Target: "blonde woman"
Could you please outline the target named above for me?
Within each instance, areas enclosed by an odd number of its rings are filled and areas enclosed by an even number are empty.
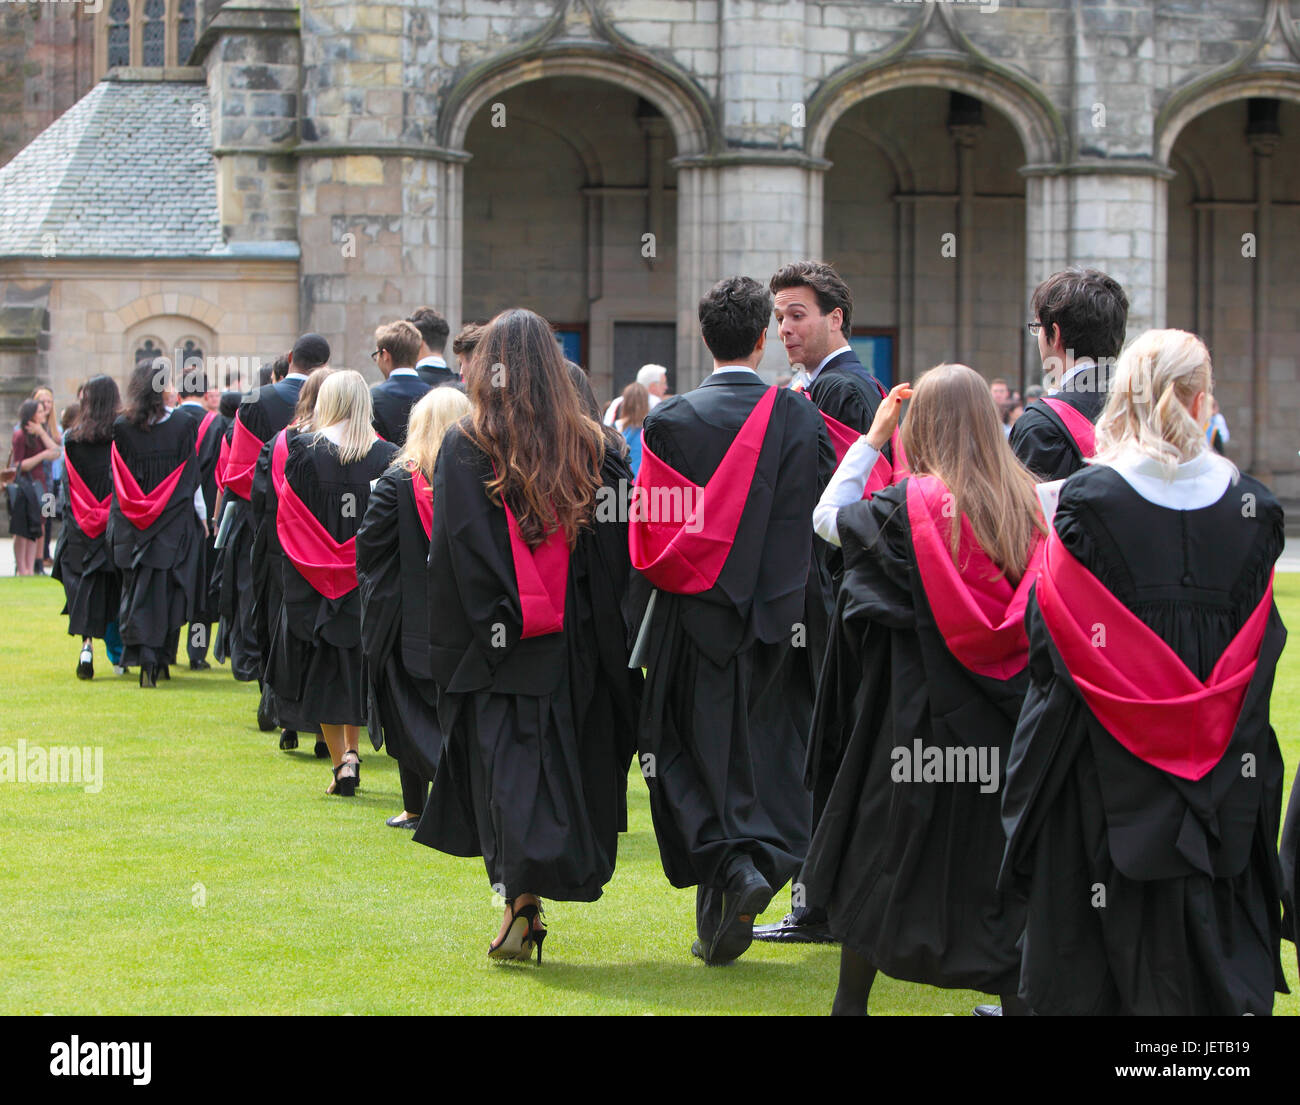
[[[271,651],[265,677],[274,694],[278,722],[290,730],[321,732],[332,759],[334,778],[326,793],[352,797],[359,783],[358,729],[365,722],[360,641],[360,601],[356,571],[355,536],[368,504],[372,484],[392,462],[397,447],[378,439],[371,425],[373,413],[369,389],[362,375],[351,370],[332,373],[320,386],[313,417],[314,430],[272,441],[267,516],[274,510],[276,537],[285,556],[281,563],[282,596],[279,617],[271,629]]]
[[[1031,685],[1014,739],[1002,810],[1008,839],[1002,878],[1029,898],[1020,992],[1036,1014],[1224,1015],[1268,1014],[1281,981],[1278,853],[1282,760],[1269,720],[1269,695],[1285,632],[1270,594],[1273,565],[1283,546],[1283,513],[1272,493],[1207,447],[1213,378],[1209,352],[1197,336],[1172,329],[1144,333],[1121,354],[1097,428],[1097,451],[1092,465],[1064,481],[1034,595],[1028,606]]]
[[[882,401],[868,432],[850,448],[813,514],[816,533],[843,551],[845,571],[818,693],[809,758],[816,788],[828,794],[800,880],[809,901],[825,903],[832,933],[843,943],[833,1013],[864,1016],[876,973],[946,988],[974,989],[1000,995],[1007,1013],[1021,1011],[1017,998],[1023,907],[995,887],[1004,844],[998,802],[1011,739],[1029,681],[1023,611],[1041,554],[1043,527],[1032,477],[1011,452],[986,381],[969,367],[945,363],[926,372],[914,389],[900,383]],[[912,397],[901,438],[911,475],[863,500],[867,478],[898,423],[901,402]]]
[[[390,756],[398,761],[403,810],[385,823],[392,828],[415,829],[440,757],[443,737],[436,718],[436,692],[429,658],[429,619],[426,575],[432,520],[432,482],[435,460],[447,429],[471,411],[466,394],[450,386],[430,390],[412,406],[403,449],[375,486],[356,543],[358,577],[360,581],[362,646],[367,680],[368,730],[376,750],[384,743]]]

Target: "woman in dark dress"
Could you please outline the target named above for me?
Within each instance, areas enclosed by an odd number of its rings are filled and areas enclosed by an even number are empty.
[[[1144,333],[1122,353],[1098,427],[1095,462],[1064,482],[1028,616],[1031,685],[1014,739],[1002,809],[1008,838],[1002,880],[1029,897],[1019,992],[1035,1014],[1256,1015],[1271,1013],[1274,990],[1285,988],[1280,962],[1281,884],[1277,845],[1284,766],[1269,719],[1269,696],[1285,632],[1271,597],[1272,568],[1283,546],[1283,512],[1270,491],[1206,447],[1212,381],[1209,353],[1198,338],[1181,330]]]
[[[46,497],[51,493],[46,468],[59,453],[59,446],[50,436],[39,419],[40,405],[34,398],[21,403],[18,424],[13,432],[10,459],[15,471],[14,481],[7,489],[11,533],[13,537],[16,574],[22,577],[40,573],[41,543],[44,534]]]
[[[180,628],[190,621],[197,592],[206,514],[195,451],[197,426],[190,418],[172,416],[167,410],[151,364],[138,364],[128,383],[126,407],[114,423],[112,448],[113,496],[108,533],[114,562],[123,577],[119,619],[126,666],[140,665],[140,687],[154,687],[158,678],[170,679],[170,665],[175,664]]]
[[[266,496],[266,519],[273,517],[280,549],[281,593],[264,677],[273,691],[277,719],[286,729],[320,733],[329,749],[334,777],[326,793],[351,797],[359,784],[359,731],[366,719],[362,688],[362,654],[360,644],[360,599],[356,569],[355,536],[367,508],[372,485],[392,462],[397,447],[378,439],[373,430],[371,396],[363,377],[353,370],[333,373],[322,384],[315,403],[314,432],[276,436],[270,454],[270,478]]]
[[[432,520],[432,479],[436,458],[447,428],[470,412],[469,401],[461,390],[445,386],[428,392],[410,410],[408,433],[401,453],[375,487],[357,539],[357,569],[360,582],[362,647],[365,654],[369,737],[377,750],[382,744],[398,763],[403,805],[402,813],[386,820],[389,827],[414,829],[424,808],[429,783],[435,776],[443,739],[436,717],[436,692],[429,660],[429,624],[426,575]]]
[[[995,888],[1003,847],[999,802],[1006,757],[1027,684],[1027,645],[1021,618],[1041,550],[1043,527],[1032,478],[1010,451],[985,380],[965,365],[939,365],[920,379],[901,436],[911,475],[863,500],[867,478],[896,425],[909,385],[898,385],[881,404],[870,431],[850,448],[813,515],[818,536],[843,549],[845,572],[818,692],[809,758],[818,788],[833,779],[802,875],[809,900],[826,903],[832,933],[843,943],[834,1014],[864,1015],[875,973],[947,988],[970,988],[1001,995],[1008,1012],[1015,1012],[1023,906]]]
[[[466,373],[473,414],[447,431],[435,466],[428,580],[431,662],[445,742],[432,791],[414,839],[455,856],[482,856],[494,891],[507,901],[501,927],[488,952],[492,958],[528,959],[544,938],[539,897],[594,902],[614,870],[618,832],[626,826],[626,777],[634,745],[639,675],[628,670],[627,629],[621,608],[629,570],[626,498],[631,474],[597,422],[585,413],[546,321],[528,310],[505,311],[491,322]]]
[[[82,387],[77,420],[65,435],[64,478],[65,507],[52,576],[64,584],[66,603],[62,612],[69,617],[68,634],[83,638],[77,671],[78,678],[93,679],[92,638],[108,638],[119,615],[121,578],[113,559],[106,533],[113,486],[110,458],[114,423],[121,403],[117,383],[107,375],[96,375]]]

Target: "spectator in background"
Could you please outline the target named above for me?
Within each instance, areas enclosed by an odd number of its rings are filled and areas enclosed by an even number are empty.
[[[1024,395],[1024,405],[1027,406],[1042,398],[1046,393],[1046,389],[1040,385],[1030,385],[1026,387]]]
[[[634,475],[639,471],[642,453],[642,430],[645,418],[650,409],[650,392],[640,384],[635,382],[628,385],[621,395],[620,416],[615,423],[615,428],[619,430],[628,445],[628,462]]]
[[[1000,377],[996,377],[990,383],[990,392],[997,411],[1004,436],[1010,438],[1011,425],[1008,420],[1011,404],[1011,392],[1007,381]]]
[[[30,398],[38,403],[37,419],[59,450],[54,457],[43,463],[46,489],[51,492],[57,491],[57,476],[54,467],[62,453],[63,435],[59,424],[54,415],[54,398],[51,388],[42,386],[35,389]],[[41,561],[40,575],[53,566],[50,547],[55,514],[48,510],[43,512]]]
[[[1003,424],[1008,437],[1015,423],[1024,411],[1024,402],[1018,397],[1014,397],[1008,404],[1003,415]]]
[[[638,372],[636,381],[649,393],[649,408],[653,409],[668,393],[667,382],[667,370],[664,366],[653,364],[645,364]],[[619,395],[610,403],[605,412],[603,420],[605,425],[614,426],[620,415],[620,409],[624,395]]]
[[[22,577],[45,573],[37,571],[37,560],[43,532],[42,503],[50,489],[45,466],[59,455],[59,447],[38,419],[39,403],[34,397],[23,402],[19,411],[19,423],[13,432],[10,463],[16,470],[12,486],[7,489],[11,532],[13,536],[16,574]]]
[[[1217,399],[1211,398],[1211,406],[1212,414],[1206,432],[1208,442],[1217,454],[1223,455],[1230,439],[1230,435],[1225,419],[1220,410]]]

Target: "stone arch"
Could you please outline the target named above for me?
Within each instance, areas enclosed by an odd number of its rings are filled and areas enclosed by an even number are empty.
[[[472,118],[494,97],[511,88],[545,78],[563,76],[606,81],[638,94],[654,105],[668,121],[675,138],[678,157],[710,152],[717,146],[717,131],[712,113],[702,93],[683,78],[643,58],[603,49],[568,48],[500,58],[470,75],[452,89],[440,113],[438,144],[452,150],[461,150]]]
[[[824,84],[810,100],[806,151],[811,157],[821,158],[834,125],[847,110],[863,100],[884,92],[923,85],[958,92],[980,99],[1006,116],[1016,131],[1029,164],[1055,163],[1067,146],[1064,124],[1059,114],[1043,94],[1017,77],[970,65],[928,58],[918,58],[903,61],[873,62],[851,67]]]
[[[1154,157],[1159,166],[1168,167],[1175,143],[1184,128],[1203,113],[1225,104],[1250,98],[1270,98],[1300,103],[1300,79],[1294,70],[1259,70],[1251,73],[1226,77],[1212,82],[1191,85],[1171,98],[1158,114],[1155,124]]]

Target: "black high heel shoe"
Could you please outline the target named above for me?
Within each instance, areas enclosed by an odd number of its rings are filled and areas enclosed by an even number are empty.
[[[541,904],[527,904],[516,910],[512,899],[508,904],[511,910],[511,920],[505,935],[490,945],[488,957],[499,960],[530,960],[534,945],[537,949],[539,966],[542,959],[542,944],[547,933],[546,928],[540,924]]]
[[[344,754],[344,764],[351,763],[355,770],[354,774],[355,782],[355,786],[359,789],[360,775],[360,758],[358,753],[354,750],[347,750]],[[351,761],[347,757],[354,757]]]
[[[157,684],[155,667],[152,665],[141,664],[139,675],[139,688],[156,688]]]
[[[343,763],[333,768],[334,780],[333,789],[326,792],[335,796],[354,797],[358,780],[354,769],[353,773],[343,774],[346,769],[351,768],[355,769],[355,764],[345,759]]]

